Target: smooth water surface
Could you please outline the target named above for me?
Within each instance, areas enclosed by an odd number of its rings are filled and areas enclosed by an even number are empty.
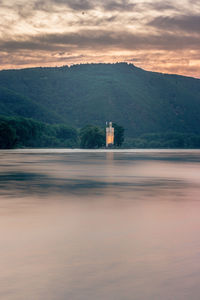
[[[0,151],[0,299],[7,300],[158,300],[199,300],[200,296],[200,151],[130,151],[103,151],[53,150],[28,150]]]

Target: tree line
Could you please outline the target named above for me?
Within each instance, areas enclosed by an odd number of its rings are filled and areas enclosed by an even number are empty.
[[[80,148],[88,148],[92,149],[97,148],[105,148],[105,129],[98,126],[90,125],[85,126],[81,129],[77,129],[69,126],[65,124],[61,124],[51,125],[46,123],[40,122],[34,120],[21,117],[8,117],[0,116],[0,149],[25,148]],[[115,131],[115,147],[121,147],[123,143],[124,139],[124,128],[114,123]]]
[[[171,132],[167,132],[165,133],[154,133],[144,134],[139,136],[135,138],[127,138],[124,143],[123,146],[124,148],[151,149],[200,149],[200,136],[199,134],[189,133]]]
[[[105,128],[93,125],[88,125],[79,129],[63,124],[52,125],[26,118],[20,117],[10,117],[0,116],[0,149],[27,148],[81,148],[90,149],[105,148],[106,144],[106,137]],[[124,128],[116,123],[112,123],[115,129],[114,146],[116,148],[155,148],[159,149],[164,148],[166,149],[170,148],[189,149],[187,148],[200,149],[200,135],[192,133],[166,132],[168,133],[151,133],[145,134],[132,138],[126,137],[124,140]]]

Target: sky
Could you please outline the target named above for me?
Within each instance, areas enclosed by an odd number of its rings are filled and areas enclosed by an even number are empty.
[[[85,63],[101,63],[126,62],[131,63],[146,70],[167,73],[173,73],[200,78],[200,0],[170,0],[166,1],[156,0],[27,0],[0,0],[0,69],[6,69],[48,66],[58,66]]]

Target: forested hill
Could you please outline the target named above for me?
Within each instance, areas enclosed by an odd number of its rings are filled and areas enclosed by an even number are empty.
[[[49,123],[65,123],[77,127],[81,127],[87,124],[91,124],[103,126],[105,122],[111,120],[125,127],[127,136],[136,136],[145,133],[168,132],[172,131],[177,132],[200,133],[200,80],[192,78],[174,75],[169,75],[145,71],[130,64],[122,63],[116,64],[97,64],[75,65],[71,67],[66,66],[57,68],[37,68],[18,70],[8,70],[0,71],[0,114],[8,116],[22,116],[31,118]]]

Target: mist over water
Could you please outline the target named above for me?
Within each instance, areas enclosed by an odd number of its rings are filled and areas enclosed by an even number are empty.
[[[0,151],[0,299],[11,300],[103,300],[145,300],[154,299],[199,300],[200,290],[200,168],[200,150],[180,151],[137,150],[117,151],[48,150],[20,150]]]

